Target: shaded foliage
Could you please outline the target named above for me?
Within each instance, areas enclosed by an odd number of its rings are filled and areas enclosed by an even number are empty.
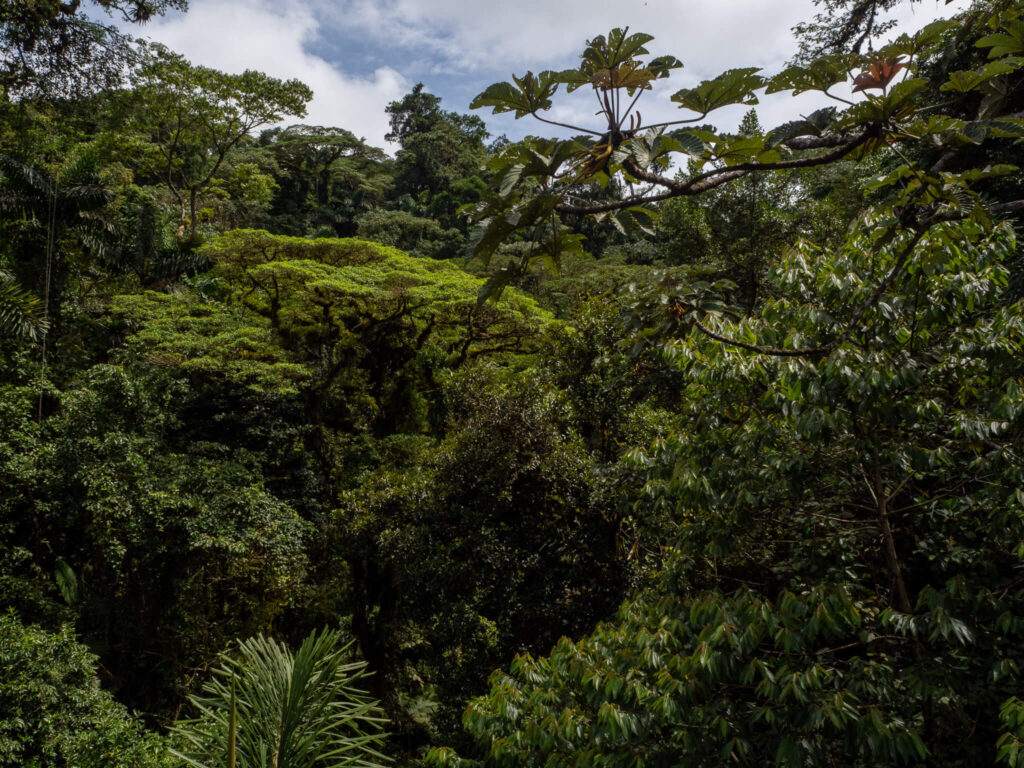
[[[0,763],[19,766],[74,765],[84,768],[155,768],[171,764],[162,741],[154,735],[146,733],[135,719],[105,691],[101,690],[96,672],[96,657],[77,641],[67,626],[53,634],[21,623],[15,613],[0,615]]]

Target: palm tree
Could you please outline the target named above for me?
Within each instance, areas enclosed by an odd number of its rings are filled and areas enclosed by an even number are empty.
[[[6,218],[19,220],[22,231],[22,248],[38,260],[45,293],[43,314],[51,314],[59,304],[59,290],[52,290],[62,280],[65,240],[70,235],[81,248],[95,255],[103,255],[108,237],[116,229],[101,212],[112,197],[112,192],[100,181],[95,157],[88,153],[77,156],[59,171],[52,172],[41,166],[22,161],[11,155],[0,153],[0,211]]]
[[[43,394],[47,357],[47,335],[52,323],[51,318],[60,318],[62,286],[64,278],[62,245],[66,235],[73,235],[81,247],[98,254],[103,252],[105,238],[114,228],[102,215],[101,210],[113,195],[99,180],[95,158],[87,153],[76,157],[59,172],[53,174],[40,166],[24,162],[8,154],[0,154],[0,213],[19,222],[28,236],[24,244],[32,257],[40,262],[43,293],[42,318],[36,321],[36,314],[25,314],[26,309],[35,310],[31,296],[20,290],[12,280],[7,282],[6,300],[0,296],[0,316],[8,318],[4,326],[41,341],[39,419],[43,413]]]
[[[185,746],[174,754],[196,768],[239,768],[379,768],[389,761],[379,750],[385,734],[380,730],[385,720],[377,703],[353,684],[367,675],[365,662],[345,662],[348,646],[340,646],[340,633],[326,629],[308,636],[294,655],[286,645],[260,635],[239,643],[237,654],[222,654],[220,666],[214,670],[213,678],[204,684],[202,695],[190,697],[198,718],[177,723],[173,730]]]

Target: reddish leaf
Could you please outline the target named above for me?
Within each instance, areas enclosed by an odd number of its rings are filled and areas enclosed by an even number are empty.
[[[895,76],[900,70],[904,69],[906,65],[894,59],[887,60],[871,64],[868,70],[861,73],[854,78],[854,85],[853,92],[861,91],[874,88],[884,88]]]

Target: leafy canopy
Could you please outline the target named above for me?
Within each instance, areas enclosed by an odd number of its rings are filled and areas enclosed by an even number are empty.
[[[654,81],[669,76],[682,65],[672,57],[645,58],[651,36],[618,29],[589,41],[576,69],[527,75],[490,86],[474,100],[473,107],[528,116],[579,134],[566,140],[528,139],[503,151],[489,163],[497,181],[490,192],[470,211],[478,226],[468,245],[470,254],[487,262],[511,239],[522,238],[531,243],[517,263],[507,265],[490,286],[493,293],[539,258],[554,265],[581,247],[560,219],[565,215],[588,215],[612,220],[624,233],[645,229],[661,200],[702,194],[751,175],[822,166],[895,147],[900,153],[962,152],[965,146],[1024,135],[1024,120],[1008,110],[1006,98],[989,98],[975,120],[949,119],[934,114],[934,100],[923,76],[922,60],[934,54],[954,22],[939,21],[867,54],[834,54],[788,67],[772,77],[754,68],[736,68],[691,87],[677,90],[670,99],[689,115],[657,124],[642,120],[638,103]],[[1011,167],[993,167],[982,175],[963,173],[943,176],[923,165],[899,172],[914,180],[904,194],[901,226],[926,226],[945,217],[963,217],[980,201],[974,190],[990,173],[1007,175]],[[798,93],[817,91],[837,104],[757,136],[719,134],[701,124],[718,109],[735,104],[756,104],[760,91]],[[1007,85],[1024,62],[1021,43],[1012,35],[1018,11],[1014,6],[991,16],[992,27],[1002,30],[976,42],[988,50],[993,62],[977,74],[951,73],[943,88],[961,93],[965,105],[995,82]],[[588,85],[599,99],[598,124],[591,127],[566,124],[547,117],[563,84],[567,91]],[[582,193],[591,184],[608,185],[614,178],[631,192],[617,199],[594,202]],[[859,94],[856,101],[834,95],[829,88],[848,81]],[[686,169],[672,177],[664,175],[671,163]],[[1016,204],[994,205],[994,212],[1013,211]],[[941,205],[941,215],[927,206]]]

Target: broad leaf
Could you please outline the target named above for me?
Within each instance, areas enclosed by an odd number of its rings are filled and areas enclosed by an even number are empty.
[[[686,109],[705,115],[714,110],[732,104],[743,104],[752,105],[758,103],[755,91],[763,87],[766,81],[758,73],[760,68],[741,68],[727,71],[715,79],[704,81],[695,88],[679,90],[670,99]]]
[[[522,78],[513,76],[514,84],[503,82],[493,84],[473,99],[470,105],[471,110],[486,107],[492,107],[492,114],[514,111],[516,120],[528,114],[549,109],[552,105],[551,98],[556,91],[559,83],[558,74],[550,71],[543,71],[538,76],[528,71]]]
[[[776,147],[791,139],[802,136],[821,136],[836,117],[836,107],[825,107],[800,120],[788,122],[770,131],[766,138],[766,145],[770,147]]]
[[[993,59],[1009,55],[1017,55],[1024,54],[1024,20],[1014,20],[1005,23],[1002,32],[986,36],[978,40],[975,45],[982,48],[990,48],[988,57]]]
[[[791,66],[771,78],[767,84],[766,93],[770,94],[783,91],[790,91],[795,95],[812,90],[824,91],[832,86],[847,80],[849,70],[855,66],[858,57],[851,55],[829,55],[817,59],[806,66]]]

